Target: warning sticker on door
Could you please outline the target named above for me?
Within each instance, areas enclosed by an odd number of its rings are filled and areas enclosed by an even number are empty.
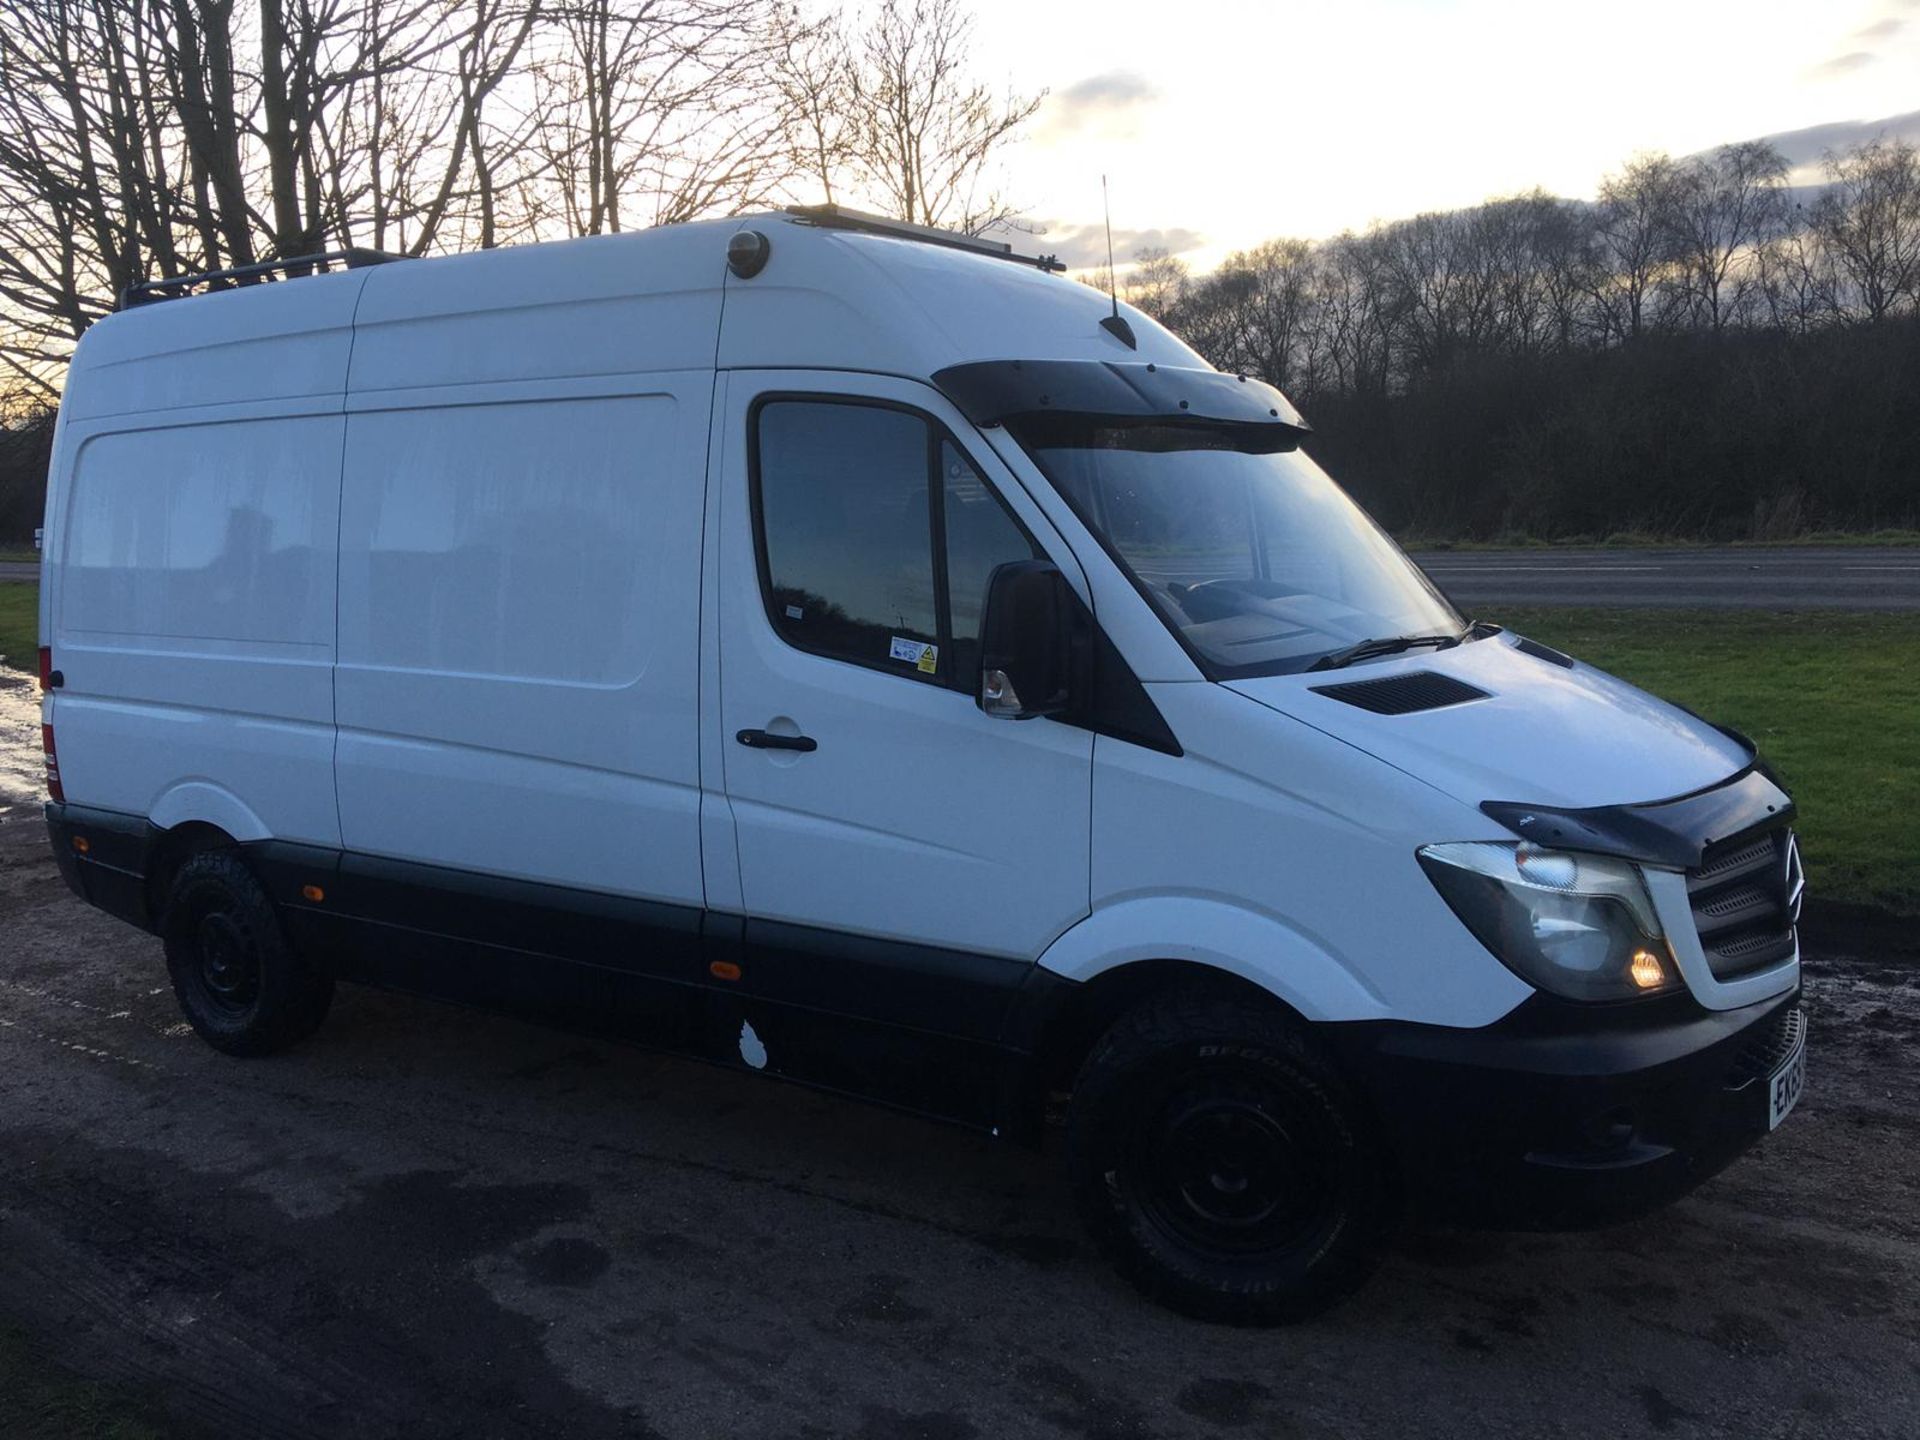
[[[933,674],[937,669],[937,646],[925,642],[894,636],[891,640],[889,656],[892,660],[913,664],[920,673]]]

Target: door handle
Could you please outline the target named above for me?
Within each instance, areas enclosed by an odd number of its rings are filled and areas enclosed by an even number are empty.
[[[817,749],[817,742],[812,738],[802,735],[786,735],[770,733],[762,729],[741,729],[736,735],[737,742],[750,748],[812,752]]]

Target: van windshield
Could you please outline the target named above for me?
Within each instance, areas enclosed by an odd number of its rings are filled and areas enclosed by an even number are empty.
[[[1464,621],[1381,529],[1308,457],[1298,451],[1251,453],[1241,431],[1201,426],[1111,425],[1052,416],[1014,428],[1036,462],[1216,680],[1304,671],[1373,639],[1463,637]]]

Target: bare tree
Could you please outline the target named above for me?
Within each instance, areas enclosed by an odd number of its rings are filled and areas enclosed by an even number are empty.
[[[0,30],[0,305],[6,306],[0,353],[9,374],[50,391],[60,359],[89,324],[110,308],[115,294],[153,269],[177,274],[188,237],[179,144],[150,125],[164,64],[151,10],[132,3],[77,4],[62,0],[33,0],[14,9]]]
[[[1794,225],[1759,249],[1757,256],[1757,289],[1770,327],[1790,333],[1805,333],[1830,320],[1839,311],[1839,285],[1832,255],[1809,227]]]
[[[1314,332],[1311,341],[1316,388],[1369,397],[1385,395],[1397,365],[1399,311],[1384,235],[1376,231],[1361,236],[1348,231],[1321,247],[1321,302],[1314,317]]]
[[[1187,296],[1192,279],[1186,263],[1163,247],[1149,247],[1136,252],[1132,269],[1124,276],[1123,293],[1128,303],[1164,323],[1173,323]]]
[[[1301,239],[1277,239],[1229,256],[1217,271],[1190,287],[1180,320],[1199,348],[1223,368],[1255,375],[1281,387],[1292,387],[1305,355],[1305,340],[1312,311],[1317,302],[1317,262],[1312,244]]]
[[[1826,156],[1825,168],[1831,185],[1818,204],[1813,217],[1814,233],[1845,283],[1849,306],[1870,322],[1879,322],[1903,306],[1912,307],[1920,298],[1920,152],[1905,141],[1879,139],[1850,152]]]
[[[1617,173],[1606,177],[1601,183],[1596,211],[1595,240],[1600,261],[1593,294],[1605,331],[1618,341],[1638,338],[1650,320],[1653,299],[1672,252],[1673,216],[1679,169],[1667,155],[1655,153],[1635,156]]]
[[[1008,220],[1015,210],[987,173],[992,158],[1032,117],[1046,95],[998,94],[968,73],[972,19],[959,0],[885,0],[872,24],[860,37],[852,70],[853,168],[861,183],[891,214],[913,223],[956,228],[975,235]]]
[[[853,164],[856,149],[854,113],[848,103],[854,87],[854,72],[842,18],[837,14],[815,21],[791,5],[781,5],[774,11],[771,68],[799,178],[818,188],[818,198],[834,204],[836,180]]]
[[[535,134],[569,234],[599,234],[643,224],[676,223],[710,211],[761,203],[782,186],[792,169],[789,130],[775,75],[777,20],[769,0],[569,0],[552,8],[560,43],[535,63],[538,122]]]
[[[1752,141],[1723,147],[1708,158],[1696,159],[1680,169],[1668,218],[1680,293],[1691,316],[1717,335],[1733,317],[1757,275],[1755,259],[1760,248],[1777,235],[1786,220],[1785,159],[1766,141]]]

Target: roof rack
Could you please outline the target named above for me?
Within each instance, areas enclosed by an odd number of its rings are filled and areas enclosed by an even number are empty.
[[[249,281],[280,275],[304,275],[317,268],[323,271],[336,264],[351,269],[412,258],[364,247],[349,247],[318,254],[266,261],[196,274],[173,277],[131,285],[121,293],[119,309],[129,309],[147,303],[186,296],[197,286]]]
[[[830,203],[811,205],[788,205],[784,211],[805,223],[823,228],[847,230],[893,237],[962,250],[1025,264],[1050,272],[1064,272],[1068,267],[1054,255],[1030,256],[1015,253],[1011,244],[954,231],[904,222]]]

